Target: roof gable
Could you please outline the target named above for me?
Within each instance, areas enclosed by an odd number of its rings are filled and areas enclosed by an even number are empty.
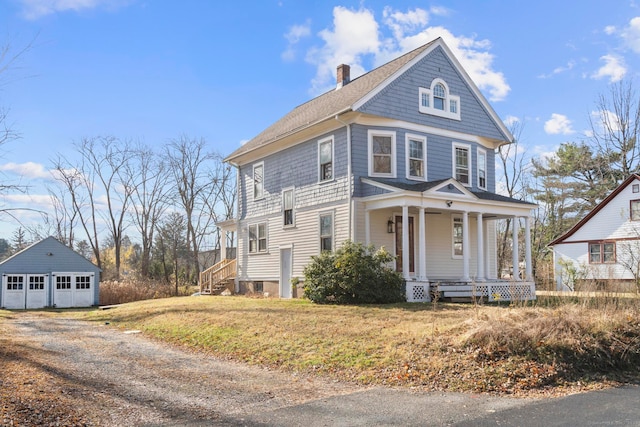
[[[101,271],[97,266],[76,252],[53,237],[50,236],[42,240],[31,245],[1,262],[0,263],[0,269],[4,271],[8,268],[21,264],[27,259],[36,269],[40,268],[40,264],[50,264],[59,266],[64,271],[68,269],[67,265],[81,266],[87,270]],[[63,257],[67,262],[61,263]]]
[[[501,130],[507,141],[511,141],[512,137],[508,130],[465,71],[460,65],[442,39],[438,38],[379,67],[353,80],[339,89],[330,91],[311,100],[295,108],[241,147],[229,155],[225,160],[236,164],[242,156],[276,141],[331,119],[338,115],[359,108],[391,84],[399,77],[436,48],[441,47],[450,60],[454,67]]]
[[[615,189],[602,201],[581,220],[565,233],[548,244],[548,246],[551,246],[562,243],[577,232],[595,216],[599,212],[605,207],[633,182],[640,181],[640,174],[632,174]]]

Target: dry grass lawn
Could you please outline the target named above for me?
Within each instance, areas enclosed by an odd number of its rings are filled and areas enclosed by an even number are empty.
[[[106,322],[121,328],[142,330],[147,335],[200,352],[271,368],[317,373],[360,383],[412,387],[429,390],[438,390],[506,393],[518,395],[553,394],[600,387],[638,379],[640,370],[640,306],[637,301],[609,299],[567,302],[544,300],[528,306],[453,304],[404,304],[384,306],[338,306],[316,305],[304,300],[288,300],[201,296],[163,299],[125,304],[111,309],[77,313],[88,320]]]

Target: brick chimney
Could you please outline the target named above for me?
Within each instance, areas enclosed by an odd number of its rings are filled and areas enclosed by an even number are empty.
[[[350,82],[350,66],[345,64],[342,64],[337,67],[337,84],[336,89],[339,89]]]

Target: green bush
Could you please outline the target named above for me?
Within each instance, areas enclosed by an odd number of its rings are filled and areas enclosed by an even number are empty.
[[[312,262],[304,268],[304,296],[314,302],[319,303],[351,304],[366,303],[391,303],[405,301],[404,284],[402,276],[387,265],[395,259],[383,248],[377,250],[372,246],[366,247],[360,243],[355,243],[347,241],[334,253],[327,251],[318,256],[312,256]]]

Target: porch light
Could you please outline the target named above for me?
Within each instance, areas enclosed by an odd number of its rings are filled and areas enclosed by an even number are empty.
[[[392,217],[391,216],[388,220],[387,225],[387,232],[390,233],[394,233],[394,225],[395,225],[392,219]]]
[[[453,203],[453,201],[451,200],[447,200],[446,203],[447,207],[451,207]]]

